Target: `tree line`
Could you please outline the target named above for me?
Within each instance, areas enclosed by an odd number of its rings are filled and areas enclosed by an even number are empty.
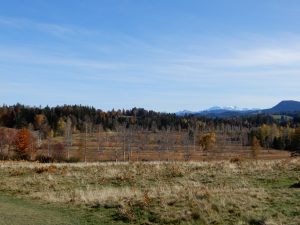
[[[4,146],[9,150],[14,148],[20,157],[25,148],[21,145],[26,146],[27,151],[33,148],[28,140],[34,140],[38,146],[45,140],[49,141],[54,137],[64,137],[64,142],[60,145],[56,144],[55,149],[70,149],[72,145],[72,135],[78,133],[87,134],[114,131],[123,134],[123,138],[129,139],[133,132],[137,138],[141,133],[145,134],[148,132],[159,133],[162,138],[157,143],[165,143],[165,138],[171,137],[174,132],[183,133],[187,138],[187,143],[193,146],[199,145],[204,149],[210,145],[210,141],[220,145],[234,142],[244,146],[258,145],[264,148],[269,149],[299,150],[300,142],[300,131],[298,127],[300,117],[296,114],[288,116],[283,114],[280,118],[270,115],[262,114],[225,118],[216,118],[198,117],[190,115],[184,116],[177,116],[171,113],[162,113],[140,108],[134,108],[130,110],[118,110],[104,111],[87,106],[75,105],[67,105],[52,107],[32,107],[19,104],[9,106],[4,105],[0,107],[0,147],[1,152]]]

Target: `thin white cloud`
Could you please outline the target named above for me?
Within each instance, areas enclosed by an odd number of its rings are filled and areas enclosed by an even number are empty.
[[[256,49],[244,51],[238,51],[232,58],[226,59],[221,59],[220,61],[216,60],[216,65],[228,66],[247,67],[270,66],[286,66],[298,64],[300,61],[300,51],[296,49],[273,48],[263,48],[261,49]]]
[[[239,44],[235,44],[234,40],[222,43],[226,48],[219,49],[210,42],[199,42],[199,48],[193,42],[194,50],[187,45],[187,51],[183,48],[177,48],[171,43],[167,46],[159,42],[150,42],[126,35],[116,37],[111,34],[112,38],[118,39],[111,42],[103,43],[101,39],[94,38],[89,44],[85,37],[78,39],[79,45],[75,47],[73,42],[68,46],[59,49],[55,42],[44,48],[32,45],[24,46],[0,45],[0,61],[6,68],[0,67],[2,78],[7,74],[32,78],[43,75],[47,82],[56,84],[55,79],[59,78],[63,84],[67,83],[81,91],[72,91],[72,96],[77,100],[83,91],[87,97],[95,94],[98,100],[106,101],[105,97],[98,90],[106,90],[123,93],[128,92],[128,99],[132,99],[132,104],[137,101],[156,107],[156,98],[161,100],[160,108],[170,103],[175,106],[177,102],[186,102],[185,108],[191,108],[198,107],[199,101],[203,105],[211,106],[212,104],[231,105],[237,105],[241,107],[259,107],[267,102],[275,102],[287,98],[298,96],[297,92],[300,79],[300,42],[291,40],[290,38],[282,39],[282,44],[273,40],[272,44],[268,45],[266,40],[260,44],[258,39],[252,42],[248,38],[242,45],[243,40],[238,40]],[[26,21],[3,21],[0,24],[17,28],[22,27],[30,28],[30,24],[39,31],[49,33],[53,35],[72,36],[78,28],[42,23],[33,23]],[[58,91],[61,96],[71,91],[69,86]],[[104,45],[106,53],[102,55],[92,45],[97,46],[101,49]],[[118,97],[111,97],[109,101],[113,101]],[[90,45],[90,49],[86,51],[86,45]],[[2,79],[3,83],[9,79]],[[37,82],[33,87],[39,86]]]
[[[24,19],[10,18],[4,17],[0,17],[0,26],[3,26],[15,28],[20,28],[24,27],[28,25],[28,20]]]
[[[63,25],[59,24],[42,22],[38,22],[24,18],[1,17],[0,17],[0,26],[8,27],[16,29],[39,30],[38,31],[50,34],[59,37],[64,37],[67,35],[83,33],[88,33],[91,32],[87,30],[82,28],[75,27]]]
[[[70,34],[74,34],[75,32],[74,30],[69,27],[67,27],[55,24],[41,23],[43,24],[35,24],[39,30],[43,31],[44,32],[49,33],[56,36],[63,37],[66,35]]]
[[[249,67],[272,66],[286,66],[299,65],[300,61],[300,50],[296,45],[292,48],[262,48],[242,50],[234,50],[233,52],[229,52],[227,57],[217,58],[219,57],[212,58],[208,58],[196,56],[190,57],[187,59],[178,60],[177,63],[185,64],[187,65],[201,67],[216,67],[214,68],[223,67],[227,68],[232,67]]]
[[[24,48],[17,48],[1,47],[0,45],[0,62],[20,64],[46,65],[64,66],[69,67],[81,67],[99,69],[118,69],[125,68],[131,66],[130,64],[119,62],[107,62],[99,60],[88,59],[78,58],[74,58],[66,56],[58,55],[54,55],[42,53],[38,53],[32,50]]]

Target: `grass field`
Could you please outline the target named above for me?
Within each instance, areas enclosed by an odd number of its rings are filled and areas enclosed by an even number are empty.
[[[1,217],[0,224],[3,225],[19,224],[26,225],[39,225],[43,224],[48,225],[56,224],[67,225],[97,224],[101,221],[100,225],[101,224],[119,224],[117,223],[111,223],[109,216],[109,212],[104,212],[107,214],[99,215],[99,214],[84,208],[78,208],[62,207],[56,204],[51,205],[43,203],[38,201],[34,201],[22,198],[22,199],[11,196],[1,195],[0,198],[0,219]]]
[[[300,159],[291,159],[287,160],[263,160],[255,161],[247,160],[204,162],[194,162],[104,163],[44,164],[25,162],[0,162],[0,224],[26,224],[30,225],[41,224],[247,224],[251,225],[272,224],[291,224],[296,225],[300,224]]]

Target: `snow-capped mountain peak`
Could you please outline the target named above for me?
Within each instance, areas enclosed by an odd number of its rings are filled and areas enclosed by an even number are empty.
[[[244,108],[240,108],[236,106],[224,106],[222,107],[218,106],[214,106],[208,109],[202,111],[216,111],[220,110],[233,111],[246,111],[251,110],[253,109]]]
[[[245,112],[259,110],[261,109],[251,108],[253,109],[246,108],[242,108],[235,106],[224,106],[222,107],[218,106],[214,106],[207,109],[198,111],[193,111],[185,110],[177,112],[176,114],[180,116],[195,114],[203,114],[218,113],[216,114],[227,112]]]

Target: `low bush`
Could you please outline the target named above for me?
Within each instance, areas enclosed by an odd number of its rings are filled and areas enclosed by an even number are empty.
[[[22,155],[18,154],[15,154],[11,156],[10,159],[15,161],[19,161],[23,160],[26,161],[30,161],[30,156],[26,154]]]
[[[35,158],[35,160],[41,163],[53,163],[54,161],[53,157],[44,155],[37,155]]]
[[[75,163],[80,162],[80,158],[78,157],[73,156],[71,157],[70,158],[65,160],[67,163]]]
[[[230,163],[240,163],[244,161],[244,158],[237,156],[235,157],[234,157],[230,159]]]
[[[48,167],[36,167],[34,168],[34,172],[40,174],[47,172],[48,173],[55,173],[57,171],[57,167],[55,165],[51,165]]]
[[[52,152],[52,156],[55,162],[65,162],[66,160],[66,152],[63,144],[59,143],[58,143],[54,145],[53,148]]]
[[[0,160],[8,160],[9,158],[7,154],[1,152],[0,155]]]

